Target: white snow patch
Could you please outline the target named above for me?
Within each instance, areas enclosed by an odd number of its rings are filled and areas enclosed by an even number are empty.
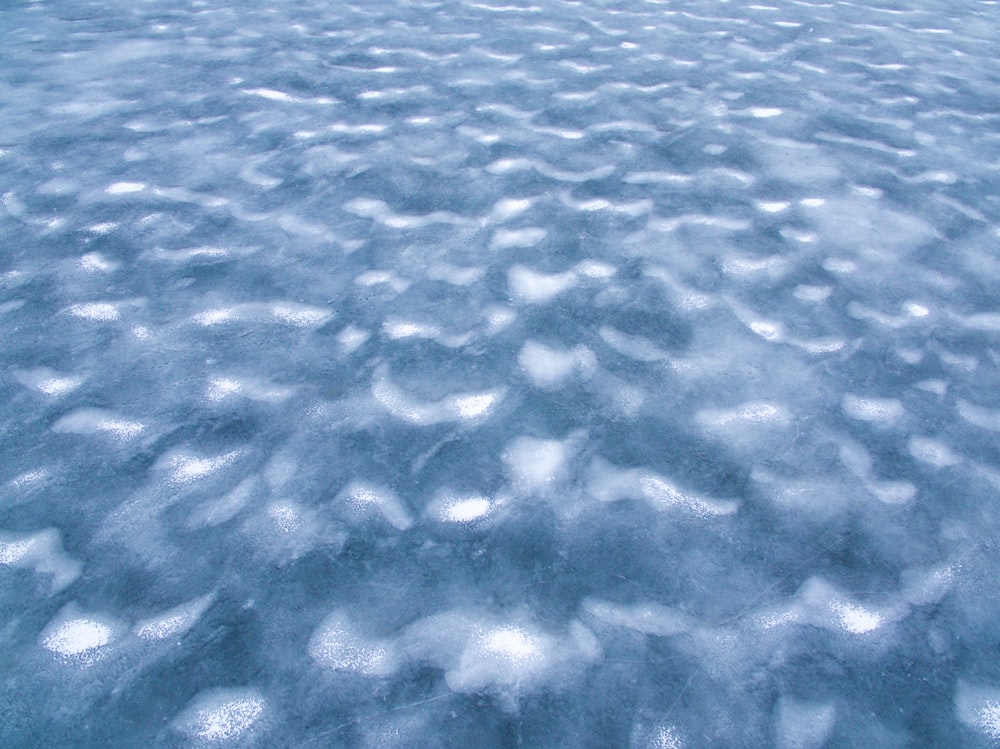
[[[567,442],[556,440],[547,440],[524,436],[516,439],[509,444],[503,455],[503,459],[516,484],[528,491],[544,491],[565,478],[569,453],[569,446]]]
[[[146,186],[144,183],[138,182],[117,182],[108,186],[105,190],[107,194],[115,195],[136,193],[144,190]]]
[[[845,414],[855,419],[885,426],[891,425],[899,421],[905,414],[904,407],[898,399],[888,398],[873,398],[861,397],[848,393],[843,397],[842,406]]]
[[[105,410],[92,408],[80,408],[60,418],[52,427],[53,431],[60,433],[71,433],[83,435],[98,434],[106,434],[121,440],[131,440],[142,434],[146,428],[142,423],[132,421]]]
[[[537,304],[547,303],[560,294],[575,286],[579,280],[577,275],[571,271],[549,274],[536,271],[521,265],[516,265],[508,271],[508,283],[513,295],[528,303]]]
[[[378,514],[391,525],[399,531],[405,531],[412,525],[413,520],[409,511],[397,495],[388,488],[365,482],[355,481],[347,485],[340,494],[339,498],[349,509],[350,513],[356,517],[362,518],[372,513]]]
[[[1000,741],[1000,688],[990,685],[976,684],[961,678],[958,682],[956,694],[954,699],[957,716],[961,722],[983,734],[992,741]]]
[[[525,227],[527,228],[511,229],[501,228],[496,230],[491,241],[491,247],[496,250],[524,247],[531,247],[540,243],[549,233],[542,227]]]
[[[778,702],[774,717],[775,742],[777,749],[821,749],[828,740],[836,723],[836,706],[832,703],[809,702],[797,700],[789,697],[782,697]]]
[[[489,417],[495,407],[504,397],[507,389],[501,388],[478,392],[455,393],[434,402],[423,402],[406,394],[392,382],[387,365],[382,365],[375,371],[371,391],[375,400],[394,416],[410,423],[421,425],[427,425],[451,421],[477,423]]]
[[[141,639],[148,641],[156,641],[181,636],[192,628],[208,608],[214,599],[214,594],[209,594],[181,604],[171,609],[137,622],[133,629],[134,633]]]
[[[60,533],[54,528],[47,528],[39,531],[24,533],[0,531],[0,565],[29,569],[40,575],[51,577],[50,589],[52,593],[58,593],[70,585],[80,576],[83,564],[72,558],[64,551]]]
[[[191,739],[214,742],[237,742],[246,738],[265,713],[268,704],[258,690],[245,688],[218,688],[200,692],[173,721],[173,727]]]
[[[91,320],[108,322],[118,320],[120,316],[120,305],[116,303],[106,302],[94,302],[71,305],[67,310],[71,315],[85,319]]]
[[[57,397],[65,395],[79,388],[85,380],[85,376],[63,374],[45,367],[28,370],[14,371],[14,377],[19,383],[44,395],[52,397]]]
[[[326,617],[310,638],[308,649],[309,654],[318,664],[335,671],[345,671],[373,677],[385,677],[395,672],[398,667],[398,656],[392,643],[365,636],[354,622],[342,611],[335,611]]]
[[[948,467],[961,463],[961,457],[956,454],[943,442],[931,438],[915,436],[909,440],[909,450],[912,456],[918,460],[938,468]]]
[[[537,388],[550,389],[559,386],[576,373],[591,374],[596,368],[596,359],[591,351],[582,345],[571,349],[553,348],[529,339],[522,347],[518,356],[518,363]]]

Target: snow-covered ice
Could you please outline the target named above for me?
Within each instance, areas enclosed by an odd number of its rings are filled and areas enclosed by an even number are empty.
[[[1000,439],[1000,7],[995,0],[397,0],[318,3],[20,0],[0,5],[0,745],[106,747],[871,747],[1000,745]]]

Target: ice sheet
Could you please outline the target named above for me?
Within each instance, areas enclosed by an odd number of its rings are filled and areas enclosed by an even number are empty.
[[[0,2],[0,746],[107,747],[810,747],[995,746],[1000,740],[999,598],[1000,444],[1000,8],[995,1],[431,0],[301,3],[201,0]]]

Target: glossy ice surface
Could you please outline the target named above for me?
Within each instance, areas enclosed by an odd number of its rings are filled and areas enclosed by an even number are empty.
[[[1000,741],[1000,5],[991,0],[578,0],[475,0],[344,2],[10,0],[0,5],[0,739],[3,747],[988,747]]]

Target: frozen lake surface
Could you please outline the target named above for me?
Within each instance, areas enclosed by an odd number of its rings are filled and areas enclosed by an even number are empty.
[[[474,0],[282,3],[179,0],[10,0],[0,5],[0,737],[3,747],[986,747],[1000,744],[1000,9],[994,0],[617,0]]]

